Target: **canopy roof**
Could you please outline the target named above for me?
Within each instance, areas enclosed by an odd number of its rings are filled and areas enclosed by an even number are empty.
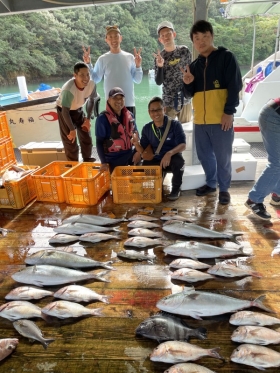
[[[220,0],[221,4],[227,4],[225,10],[225,14],[224,14],[226,18],[240,18],[257,15],[280,15],[280,0],[234,0],[228,1],[224,0]]]
[[[45,10],[51,10],[78,7],[95,6],[113,4],[133,3],[134,7],[136,3],[143,1],[153,1],[151,0],[90,0],[29,0],[0,0],[0,15],[5,15],[19,13],[24,13]]]

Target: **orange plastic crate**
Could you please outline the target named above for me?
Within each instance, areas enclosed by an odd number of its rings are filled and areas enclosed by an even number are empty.
[[[0,140],[0,171],[2,171],[4,170],[13,164],[16,164],[16,159],[13,147],[13,143],[11,138],[9,137],[3,140]]]
[[[30,173],[17,180],[5,181],[4,186],[0,188],[0,208],[5,208],[20,209],[24,207],[32,200],[36,197],[36,191],[33,179],[32,178],[32,173]],[[33,170],[33,172],[39,168],[39,166],[30,166],[20,165],[20,168],[23,168],[25,170]]]
[[[4,140],[2,139],[8,139],[6,138],[10,137],[10,133],[8,124],[6,116],[6,112],[0,112],[0,141]]]
[[[119,166],[114,169],[111,177],[112,183],[113,199],[114,203],[120,204],[123,203],[160,203],[162,199],[162,177],[161,168],[158,166],[125,166],[123,167]]]
[[[65,196],[62,175],[72,169],[79,164],[79,162],[63,161],[54,161],[34,172],[32,175],[35,185],[37,197],[37,201],[44,201],[60,203],[65,202]]]
[[[98,200],[110,189],[110,174],[108,171],[104,171],[100,172],[100,168],[101,164],[97,163],[89,163],[85,162],[81,163],[77,166],[63,175],[64,188],[65,194],[66,203],[70,204],[89,205],[93,205],[97,204]]]

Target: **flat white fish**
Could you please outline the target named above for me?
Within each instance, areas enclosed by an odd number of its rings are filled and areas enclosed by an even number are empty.
[[[97,300],[108,304],[110,303],[109,300],[110,296],[103,295],[99,294],[92,290],[83,286],[75,285],[69,285],[60,289],[54,293],[54,297],[69,301],[76,302],[89,302]]]
[[[249,311],[245,310],[247,311],[241,311],[237,312],[232,315],[231,316],[229,320],[230,324],[235,325],[253,325],[260,326],[271,325],[280,324],[280,319],[269,315],[258,312]]]
[[[32,265],[44,264],[48,265],[52,265],[70,268],[85,268],[102,267],[111,270],[115,268],[109,265],[113,262],[101,262],[72,253],[64,251],[52,249],[48,249],[46,250],[41,250],[25,258],[25,263]]]
[[[280,335],[279,331],[274,330],[261,326],[240,326],[231,334],[231,340],[235,342],[242,343],[249,343],[261,345],[278,344],[280,343]]]
[[[234,249],[229,249],[218,247],[216,246],[194,241],[183,241],[181,242],[177,242],[171,245],[165,247],[163,250],[166,254],[177,256],[186,257],[194,259],[203,258],[207,259],[208,258],[221,258],[228,257],[243,254],[243,248],[241,247]]]
[[[155,255],[149,255],[143,254],[134,250],[124,250],[117,253],[117,255],[118,257],[132,260],[144,261],[153,262],[156,257]]]
[[[111,239],[120,240],[121,238],[117,236],[112,235],[103,233],[88,233],[80,236],[80,241],[84,241],[88,242],[95,243],[102,241],[110,240]]]
[[[94,279],[106,282],[110,282],[109,281],[97,275],[76,270],[57,266],[45,265],[37,265],[35,266],[30,266],[25,268],[20,271],[15,273],[11,276],[15,281],[28,284],[35,285],[40,287],[44,286],[48,286],[64,284],[81,281],[85,280]]]
[[[19,341],[15,338],[3,338],[5,339],[0,339],[0,361],[2,361],[2,360],[13,352],[17,346]]]
[[[101,316],[101,308],[93,309],[87,308],[77,303],[76,303],[63,300],[61,301],[56,301],[49,304],[42,308],[42,318],[44,315],[53,316],[62,319],[73,317],[90,316]]]
[[[230,358],[232,361],[237,363],[242,364],[253,366],[260,370],[264,370],[265,368],[276,367],[280,367],[280,353],[272,349],[265,347],[257,345],[251,344],[242,344],[237,347],[233,352]]]
[[[75,235],[71,235],[67,234],[59,233],[49,239],[49,243],[52,244],[65,244],[77,241],[79,240],[79,236]]]
[[[136,220],[147,221],[151,221],[149,222],[158,220],[160,219],[154,217],[150,215],[139,214],[135,214],[137,215],[134,215],[127,219],[130,221]]]
[[[258,272],[243,268],[242,268],[235,264],[229,264],[222,262],[221,263],[217,263],[207,270],[208,273],[213,275],[227,277],[236,277],[253,276],[259,278],[263,276]]]
[[[185,258],[179,258],[174,260],[169,264],[169,267],[178,268],[184,268],[201,269],[206,269],[212,267],[209,265],[196,260]]]
[[[149,221],[137,220],[132,220],[134,221],[130,221],[127,225],[128,228],[148,228],[146,229],[152,228],[156,228],[161,227],[161,225]]]
[[[128,235],[136,236],[149,237],[151,238],[162,237],[162,233],[161,232],[157,232],[149,229],[143,228],[135,228],[128,231]]]
[[[244,233],[234,233],[232,234],[223,232],[219,232],[209,229],[200,226],[193,223],[189,223],[171,220],[164,223],[162,229],[168,232],[189,237],[199,238],[222,239],[228,239],[234,242],[239,243],[236,241],[236,237]]]
[[[78,215],[74,215],[70,217],[63,220],[63,224],[66,223],[73,223],[71,222],[78,223],[83,223],[101,226],[111,225],[119,223],[124,221],[127,219],[121,218],[111,218],[98,215],[84,214],[80,214]]]
[[[215,293],[196,291],[194,289],[186,288],[181,292],[172,294],[163,298],[157,302],[156,306],[160,309],[167,312],[184,315],[187,315],[199,320],[203,317],[219,315],[232,312],[246,308],[253,307],[257,307],[269,312],[274,312],[265,306],[262,301],[265,297],[264,295],[259,297],[252,301],[239,299]]]
[[[37,306],[27,301],[11,301],[0,306],[0,316],[7,319],[14,321],[20,319],[27,319],[37,317],[41,317],[41,309]]]
[[[207,356],[219,359],[224,360],[224,359],[219,353],[220,348],[205,349],[196,345],[187,342],[177,341],[168,341],[162,343],[151,352],[150,359],[154,361],[169,363],[174,363],[192,361],[197,360],[202,357]]]
[[[112,231],[113,230],[118,231],[118,228],[110,228],[97,225],[95,225],[84,223],[73,222],[73,223],[64,224],[54,228],[54,231],[60,233],[68,234],[73,235],[80,235],[88,233],[95,233]]]
[[[193,363],[180,363],[172,366],[163,372],[166,373],[217,373],[203,366]]]
[[[213,279],[215,279],[215,277],[207,273],[199,271],[199,270],[188,268],[180,268],[175,271],[170,273],[171,278],[174,279],[188,282],[192,283],[195,282],[208,280]]]
[[[164,221],[168,221],[172,220],[179,221],[189,222],[189,219],[180,215],[176,214],[165,214],[161,216],[160,219]]]
[[[47,349],[48,345],[56,340],[54,339],[45,339],[42,334],[42,332],[36,324],[32,321],[23,319],[24,320],[20,320],[13,322],[13,323],[14,328],[18,331],[18,333],[30,339],[31,341],[36,340],[40,342],[43,345],[44,349]]]
[[[54,292],[50,291],[40,288],[28,286],[23,286],[12,289],[5,297],[6,300],[26,300],[41,299],[47,296],[53,296]]]
[[[158,239],[154,239],[146,237],[137,236],[127,239],[124,243],[124,245],[127,246],[139,247],[141,248],[154,245],[162,245],[162,241]]]

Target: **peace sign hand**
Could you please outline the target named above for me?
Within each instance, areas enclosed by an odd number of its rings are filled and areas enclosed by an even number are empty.
[[[83,54],[83,61],[87,64],[91,63],[90,50],[90,45],[87,50],[83,45],[82,48],[84,53]]]
[[[190,70],[189,65],[187,65],[185,70],[182,68],[180,68],[180,69],[183,74],[183,81],[185,84],[189,84],[193,82],[194,81],[194,77],[191,73]]]
[[[156,53],[153,53],[154,58],[156,59],[156,63],[158,67],[163,67],[164,63],[164,60],[161,55],[159,49],[156,55]]]
[[[134,56],[135,64],[137,68],[141,67],[142,58],[141,55],[142,48],[139,48],[138,52],[134,46]]]

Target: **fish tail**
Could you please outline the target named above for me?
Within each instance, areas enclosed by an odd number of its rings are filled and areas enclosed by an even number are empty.
[[[236,238],[241,235],[243,235],[243,233],[233,233],[230,240],[231,241],[239,245],[240,245],[240,243]]]
[[[94,309],[91,309],[90,311],[91,315],[96,316],[102,316],[102,312],[103,308],[98,308]]]
[[[200,328],[195,329],[195,333],[194,336],[195,336],[199,339],[203,340],[207,338],[207,329],[203,327],[198,327]]]
[[[120,228],[119,230],[120,227],[118,226],[116,227],[115,228],[114,226],[113,231],[120,232]]]
[[[45,348],[46,350],[49,345],[51,343],[55,341],[55,339],[45,339],[43,343],[44,350]]]
[[[216,347],[218,348],[213,348],[208,350],[209,352],[209,356],[213,357],[214,358],[220,359],[224,361],[225,361],[225,357],[224,359],[219,353],[220,349],[220,347]]]
[[[107,304],[111,303],[109,301],[109,298],[112,296],[107,296],[103,295],[100,300],[105,303]]]
[[[252,306],[254,306],[271,313],[276,313],[276,312],[269,308],[265,306],[262,302],[265,298],[266,296],[264,295],[262,295],[258,297],[253,301],[252,302]]]
[[[112,267],[110,264],[114,263],[112,261],[108,261],[103,263],[103,267],[106,269],[112,270],[116,270],[116,268]]]
[[[253,271],[249,274],[251,274],[251,276],[261,278],[263,277],[262,274],[258,273],[260,272]]]

